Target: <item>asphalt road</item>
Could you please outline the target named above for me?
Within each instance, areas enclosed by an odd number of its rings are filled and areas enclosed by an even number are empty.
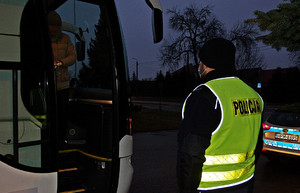
[[[161,132],[154,132],[134,134],[134,154],[132,162],[135,171],[130,193],[177,193],[176,178],[176,148],[177,150],[176,139],[177,131],[163,131]],[[257,165],[255,187],[254,193],[300,193],[300,160],[287,160],[271,161],[262,154]]]
[[[142,133],[133,135],[134,139],[134,145],[132,162],[134,169],[134,173],[133,180],[130,193],[177,193],[176,177],[176,173],[175,169],[176,165],[176,151],[177,147],[176,142],[176,131],[161,131],[163,132],[149,133]]]

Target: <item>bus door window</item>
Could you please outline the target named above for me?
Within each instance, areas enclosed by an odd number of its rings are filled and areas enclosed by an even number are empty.
[[[65,33],[62,32],[62,21],[60,15],[56,13],[58,12],[52,11],[48,13],[48,20],[49,34],[51,39],[53,55],[55,72],[56,73],[57,89],[58,90],[66,89],[69,88],[69,84],[70,80],[69,76],[68,67],[74,64],[76,60],[76,54],[73,43],[72,42],[70,38],[70,36]]]
[[[64,142],[74,143],[95,144],[100,138],[99,136],[102,131],[103,109],[103,104],[99,104],[98,108],[93,105],[76,105],[71,101],[74,96],[87,99],[106,99],[112,102],[113,74],[111,36],[109,26],[104,15],[101,10],[101,6],[89,4],[79,1],[68,1],[54,11],[60,16],[61,22],[58,18],[58,23],[62,23],[61,29],[63,34],[68,35],[73,44],[76,45],[77,57],[75,64],[68,67],[68,72],[70,76],[69,82],[69,87],[68,91],[61,95],[62,92],[58,89],[58,102],[64,101],[64,104],[58,104],[58,119],[62,126],[59,130]],[[101,141],[103,144],[110,139],[102,137],[106,140]],[[63,98],[67,96],[66,100],[60,100],[60,97]],[[55,59],[55,50],[53,49],[54,61]],[[105,98],[101,96],[104,92]],[[52,19],[49,23],[53,23]],[[80,96],[76,95],[80,92]],[[95,92],[97,95],[93,96]],[[69,105],[63,105],[67,103]]]
[[[75,44],[78,52],[79,49],[82,53],[77,53],[77,59],[75,65],[69,66],[69,71],[71,83],[69,87],[94,88],[112,89],[113,72],[112,57],[112,42],[110,33],[111,33],[109,24],[105,15],[101,10],[101,6],[93,5],[79,1],[68,1],[55,11],[60,15],[62,22],[62,29],[63,33],[69,35],[74,46]]]
[[[113,139],[113,83],[114,55],[112,43],[112,35],[108,16],[106,12],[107,1],[97,4],[91,4],[81,1],[71,1],[67,1],[61,6],[55,10],[60,16],[62,21],[62,32],[69,35],[73,45],[76,45],[77,57],[75,65],[71,65],[68,69],[70,76],[70,84],[67,92],[68,100],[64,115],[58,118],[65,128],[60,131],[63,144],[59,145],[60,150],[58,155],[59,167],[64,168],[74,166],[85,169],[85,175],[79,176],[89,183],[89,179],[93,179],[93,181],[100,181],[103,183],[91,184],[86,185],[95,187],[95,191],[108,192],[110,188],[111,180],[107,175],[112,171]],[[59,182],[63,189],[63,176]],[[58,109],[62,107],[58,106]]]
[[[54,64],[55,74],[56,78],[57,98],[57,103],[58,111],[57,109],[58,117],[58,127],[59,145],[63,145],[66,128],[67,126],[66,121],[67,107],[69,98],[68,94],[68,90],[70,86],[69,66],[73,65],[76,60],[76,53],[72,42],[69,35],[62,32],[62,20],[60,15],[55,11],[50,11],[47,16],[49,33],[51,42]]]

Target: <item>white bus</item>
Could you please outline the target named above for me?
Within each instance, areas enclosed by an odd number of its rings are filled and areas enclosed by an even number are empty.
[[[131,164],[132,148],[131,122],[130,115],[130,95],[128,87],[128,76],[127,59],[117,12],[114,0],[0,0],[0,193],[52,193],[57,192],[128,193],[134,171]],[[67,94],[66,104],[58,105],[58,94],[51,41],[49,35],[47,16],[49,12],[55,10],[60,16],[63,21],[62,28],[70,37],[77,52],[77,62],[69,68],[71,79],[69,88],[65,89]],[[146,2],[153,11],[153,25],[154,43],[159,42],[162,38],[162,9],[159,0],[147,0]]]

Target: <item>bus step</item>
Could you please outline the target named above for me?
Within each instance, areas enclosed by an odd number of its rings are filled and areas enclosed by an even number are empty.
[[[58,171],[59,187],[67,190],[73,187],[74,189],[74,185],[77,184],[82,184],[85,178],[85,175],[83,170],[79,168],[75,167],[69,167],[71,168],[67,168],[59,169]],[[78,187],[77,189],[82,189]]]
[[[75,168],[71,168],[59,169],[58,172],[60,173],[65,172],[69,172],[78,171],[78,168],[74,167]]]
[[[84,189],[75,189],[77,190],[72,190],[60,192],[61,193],[77,193],[86,192],[86,190]]]

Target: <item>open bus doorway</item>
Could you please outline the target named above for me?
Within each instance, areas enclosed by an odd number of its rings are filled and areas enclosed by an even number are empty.
[[[66,191],[72,189],[84,189],[93,192],[110,192],[114,187],[110,185],[117,183],[114,172],[119,170],[119,162],[118,157],[119,139],[119,120],[119,100],[117,84],[118,78],[117,73],[115,49],[112,25],[110,19],[106,2],[95,5],[79,1],[68,1],[56,10],[62,19],[60,25],[62,31],[56,39],[52,38],[52,44],[56,81],[58,125],[58,149],[59,147],[58,162],[59,174],[58,179],[59,191]],[[75,50],[75,45],[84,45],[77,49],[78,56],[83,54],[85,57],[77,58],[76,64],[71,64],[72,50]],[[69,70],[72,74],[72,84],[70,84]],[[64,36],[69,36],[69,42],[64,41]],[[57,53],[64,53],[65,57],[60,57]],[[63,65],[55,65],[60,61]],[[81,29],[85,27],[85,31]],[[66,85],[64,81],[68,81]],[[123,67],[122,71],[126,69]]]

